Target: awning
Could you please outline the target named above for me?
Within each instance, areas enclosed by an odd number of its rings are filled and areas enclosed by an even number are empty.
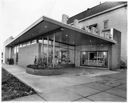
[[[114,40],[108,39],[85,31],[86,30],[79,29],[75,27],[70,26],[69,24],[65,24],[49,18],[43,16],[26,29],[14,39],[9,43],[5,46],[12,46],[12,47],[16,45],[36,39],[43,37],[45,37],[49,35],[54,34],[56,35],[56,41],[72,45],[81,45],[85,44],[83,45],[94,44],[114,44],[117,42]]]

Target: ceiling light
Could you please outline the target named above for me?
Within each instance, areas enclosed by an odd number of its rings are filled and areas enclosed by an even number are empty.
[[[105,52],[103,52],[103,55],[106,56],[108,54]]]
[[[83,55],[87,54],[85,53],[87,52],[83,52]]]
[[[47,25],[45,25],[44,28],[47,28]]]

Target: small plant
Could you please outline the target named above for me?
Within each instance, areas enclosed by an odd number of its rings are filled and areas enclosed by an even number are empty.
[[[14,59],[12,58],[8,58],[7,61],[9,65],[13,65],[14,63]]]
[[[122,59],[120,62],[120,68],[122,69],[126,69],[127,67],[126,61],[125,63]]]
[[[42,58],[38,58],[37,66],[38,65],[43,65],[43,63]]]
[[[37,57],[35,56],[34,63],[36,66],[37,62]]]

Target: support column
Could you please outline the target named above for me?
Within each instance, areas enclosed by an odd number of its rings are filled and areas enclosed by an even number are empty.
[[[16,61],[13,63],[17,64],[17,46],[14,47],[15,53],[14,61]]]
[[[53,69],[55,66],[55,33],[53,36],[53,61],[52,59],[53,63]]]
[[[49,62],[49,37],[47,37],[47,66]]]
[[[112,44],[110,47],[109,53],[110,51],[110,55],[111,59],[110,57],[111,60],[109,62],[109,67],[111,70],[115,70],[119,68],[120,68],[120,64],[121,52],[121,48],[120,50],[121,46],[121,32],[115,29],[113,29],[113,38],[117,43],[116,44]]]
[[[42,37],[42,60],[44,60],[44,39]]]
[[[18,47],[20,46],[16,46],[16,64],[18,64]]]
[[[9,59],[12,58],[12,47],[7,48],[9,49]]]
[[[97,67],[99,65],[98,62],[99,64],[98,59],[97,57],[96,61],[97,63]],[[97,56],[98,58],[98,54],[99,54],[97,50]]]
[[[38,59],[42,58],[41,57],[41,45],[37,39],[38,49]]]

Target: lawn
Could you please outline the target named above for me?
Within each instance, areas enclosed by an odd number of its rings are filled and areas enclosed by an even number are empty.
[[[16,78],[5,70],[5,69],[2,68],[2,101],[6,101],[20,97],[25,96],[31,95],[36,93],[34,90],[23,83]]]

